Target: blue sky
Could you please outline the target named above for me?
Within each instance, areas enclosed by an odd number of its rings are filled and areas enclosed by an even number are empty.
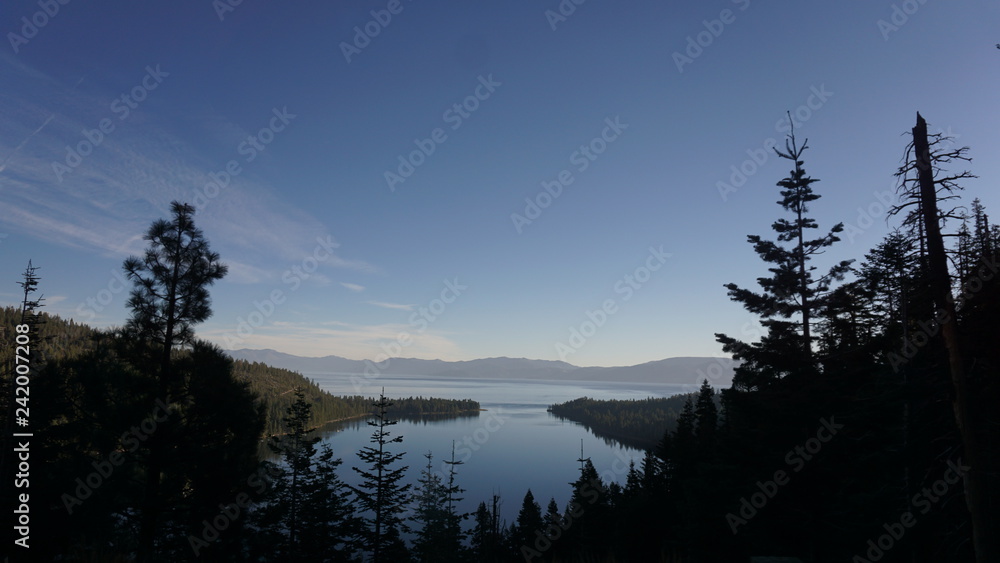
[[[19,275],[30,257],[40,269],[47,311],[102,327],[125,322],[127,291],[118,279],[123,258],[142,252],[144,231],[178,199],[197,205],[196,221],[231,270],[212,290],[214,316],[197,329],[200,336],[228,348],[273,348],[298,355],[376,358],[379,354],[455,360],[497,356],[562,359],[578,365],[628,365],[675,356],[721,355],[715,331],[752,338],[751,317],[727,298],[723,283],[750,285],[766,271],[744,239],[748,233],[768,234],[780,212],[776,185],[790,167],[761,148],[785,138],[785,111],[793,112],[799,138],[810,139],[804,163],[822,197],[811,209],[824,230],[841,221],[856,228],[820,260],[860,258],[888,232],[878,194],[890,191],[916,112],[972,150],[966,201],[978,196],[995,216],[1000,208],[997,192],[1000,70],[999,4],[985,1],[679,2],[585,0],[445,3],[420,0],[339,3],[217,2],[107,2],[5,0],[0,9],[0,247],[3,303],[16,303]]]

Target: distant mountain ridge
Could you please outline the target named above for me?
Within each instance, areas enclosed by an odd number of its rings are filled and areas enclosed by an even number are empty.
[[[498,357],[464,361],[427,360],[410,358],[391,358],[376,366],[379,374],[482,379],[556,380],[680,384],[698,385],[706,378],[713,387],[729,387],[732,382],[734,362],[727,358],[701,357],[675,357],[631,366],[611,367],[578,367],[563,361],[536,360],[521,358]],[[373,364],[366,360],[352,360],[338,356],[306,357],[287,354],[270,349],[257,350],[241,349],[226,351],[232,358],[265,364],[302,373],[364,373]]]

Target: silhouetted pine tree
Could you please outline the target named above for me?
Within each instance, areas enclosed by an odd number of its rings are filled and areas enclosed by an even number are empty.
[[[708,384],[707,378],[701,385],[694,412],[696,421],[695,438],[700,458],[704,461],[711,461],[715,458],[716,436],[718,421],[718,412],[715,400],[715,389]]]
[[[693,401],[689,395],[677,420],[677,426],[669,441],[669,460],[664,460],[669,463],[671,474],[667,477],[672,480],[682,481],[692,475],[698,447],[695,433],[696,431],[697,417],[695,413]]]
[[[180,392],[176,375],[171,368],[173,349],[193,340],[193,325],[211,317],[208,287],[227,274],[227,267],[221,262],[217,253],[212,252],[200,229],[194,226],[195,207],[175,201],[171,203],[172,220],[156,220],[143,238],[150,244],[143,257],[129,257],[123,265],[127,278],[135,284],[127,304],[132,311],[125,328],[130,337],[145,342],[156,364],[160,399],[169,405]],[[161,495],[161,478],[170,446],[165,439],[167,432],[152,437],[149,446],[149,470],[146,477],[146,498],[142,507],[142,518],[139,533],[139,562],[146,561],[153,556],[156,531],[163,506]],[[172,426],[175,422],[168,420],[163,423],[164,427]]]
[[[522,501],[522,505],[515,522],[511,527],[510,539],[513,550],[526,560],[530,561],[540,557],[544,551],[544,544],[538,546],[535,541],[544,536],[542,531],[545,526],[540,505],[536,502],[530,488]]]
[[[392,404],[384,395],[384,389],[377,401],[373,403],[375,420],[369,420],[368,424],[375,429],[370,440],[376,447],[367,446],[357,453],[362,462],[368,464],[369,470],[352,467],[364,479],[359,487],[349,487],[355,496],[367,527],[362,534],[363,545],[367,551],[371,552],[375,563],[409,561],[409,555],[399,533],[408,529],[401,516],[406,509],[410,484],[401,483],[409,466],[391,467],[405,456],[405,452],[394,454],[387,451],[386,445],[402,442],[403,436],[392,437],[387,428],[397,422],[388,418],[388,411]]]
[[[486,563],[495,563],[506,561],[510,558],[506,533],[506,527],[500,516],[501,498],[495,494],[491,498],[489,507],[484,501],[480,503],[473,517],[475,523],[470,537],[472,552],[476,561]]]
[[[565,512],[564,517],[567,527],[563,538],[559,540],[559,547],[568,551],[574,557],[586,556],[601,558],[606,555],[611,544],[613,528],[610,524],[611,520],[611,507],[606,486],[601,480],[597,471],[589,458],[581,458],[581,472],[577,480],[572,483],[573,491]]]
[[[840,240],[837,234],[843,231],[843,223],[837,224],[823,237],[809,239],[808,230],[818,228],[816,221],[808,216],[808,204],[820,198],[810,186],[818,180],[806,175],[801,158],[808,142],[798,147],[793,131],[786,142],[785,152],[775,149],[778,156],[794,162],[794,168],[788,177],[778,182],[783,197],[778,203],[792,217],[778,219],[771,226],[777,234],[777,241],[764,240],[760,235],[748,235],[747,239],[763,262],[771,264],[771,276],[758,278],[762,292],[757,293],[730,283],[725,286],[731,299],[741,303],[750,312],[762,317],[761,324],[768,330],[759,343],[747,344],[724,334],[716,334],[717,340],[724,345],[722,349],[743,363],[736,368],[733,389],[749,390],[769,385],[778,379],[793,373],[812,374],[819,370],[813,355],[813,319],[824,305],[832,282],[841,280],[848,271],[851,261],[841,261],[819,278],[812,276],[816,266],[809,266],[813,257]],[[799,316],[798,322],[787,320],[794,316]]]
[[[304,499],[299,512],[300,548],[304,561],[322,561],[332,563],[354,561],[354,554],[357,549],[357,538],[361,532],[361,521],[355,514],[351,503],[350,490],[336,473],[343,460],[334,457],[332,448],[327,444],[323,444],[317,453],[311,473],[305,476]]]
[[[300,533],[302,527],[301,513],[307,500],[306,488],[313,477],[313,459],[317,454],[316,445],[322,438],[312,435],[316,428],[308,426],[311,419],[311,404],[305,401],[303,390],[297,387],[294,391],[295,402],[287,408],[283,422],[289,433],[268,438],[268,447],[273,453],[281,456],[284,462],[282,485],[277,489],[273,506],[280,511],[279,522],[287,534],[282,551],[284,557],[290,560],[302,560]]]
[[[453,562],[460,561],[462,557],[461,530],[456,524],[451,488],[443,482],[438,474],[434,471],[432,462],[433,456],[429,451],[426,455],[427,464],[421,473],[413,499],[415,505],[411,521],[415,523],[414,555],[417,560],[423,562]],[[448,478],[452,483],[454,478]]]

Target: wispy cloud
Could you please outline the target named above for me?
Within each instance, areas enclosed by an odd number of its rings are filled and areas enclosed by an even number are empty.
[[[400,304],[378,301],[367,301],[369,304],[384,308],[409,311],[413,309],[414,305],[410,304]]]
[[[5,210],[0,225],[7,232],[15,231],[46,242],[120,257],[141,252],[145,244],[141,237],[153,220],[168,216],[172,199],[194,203],[195,195],[211,181],[210,173],[224,169],[229,159],[241,158],[236,149],[241,139],[234,132],[242,130],[217,116],[206,126],[218,132],[195,140],[199,146],[170,132],[172,115],[150,101],[122,120],[108,108],[115,92],[79,91],[77,85],[64,84],[0,54],[0,82],[19,84],[16,94],[0,95],[0,181],[4,185],[0,198]],[[315,254],[320,240],[331,240],[334,235],[323,222],[281,197],[281,191],[254,174],[254,162],[199,209],[196,221],[231,268],[231,279],[243,283],[267,282],[280,277],[283,270]],[[57,174],[52,164],[66,165],[68,149],[86,141],[81,131],[93,131],[101,119],[110,119],[114,126],[79,162]],[[379,268],[361,259],[344,257],[339,249],[325,254],[321,267],[376,273]],[[318,272],[312,283],[333,283]]]
[[[354,292],[361,292],[365,290],[365,287],[357,284],[344,282],[340,282],[342,286]]]
[[[24,146],[33,137],[43,130],[56,116],[52,114],[35,130],[29,135],[16,147],[10,153],[0,164],[0,173],[2,173],[10,159],[14,157]]]

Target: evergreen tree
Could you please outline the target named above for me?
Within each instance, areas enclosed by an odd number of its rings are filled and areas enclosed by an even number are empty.
[[[554,498],[550,498],[544,517],[544,524],[546,533],[549,534],[555,529],[563,527],[563,518],[558,506]]]
[[[669,463],[672,473],[668,478],[679,481],[688,478],[694,471],[695,454],[697,450],[696,431],[697,420],[692,399],[689,395],[685,402],[682,412],[678,418],[676,428],[669,440],[669,458],[665,461]]]
[[[193,217],[195,210],[193,206],[175,201],[171,204],[172,220],[156,220],[143,238],[151,244],[142,258],[131,256],[122,264],[127,277],[134,284],[127,305],[133,312],[125,327],[129,337],[142,341],[158,373],[159,397],[167,404],[172,403],[172,397],[184,391],[177,388],[178,380],[170,368],[173,349],[193,340],[193,326],[211,316],[208,287],[227,274],[227,268],[211,250],[201,230],[194,226]],[[139,537],[139,561],[147,561],[152,557],[156,531],[162,507],[160,480],[170,445],[161,436],[151,437],[149,464]],[[174,422],[167,420],[163,426],[172,426]]]
[[[169,378],[170,353],[175,346],[185,344],[193,338],[193,325],[208,319],[212,315],[208,287],[225,276],[228,269],[217,253],[211,251],[202,231],[194,226],[195,207],[175,201],[170,204],[173,220],[156,220],[143,238],[151,244],[142,258],[131,256],[122,264],[127,278],[134,283],[127,306],[133,311],[126,325],[129,332],[157,344],[161,355],[161,377]]]
[[[792,373],[811,373],[818,370],[813,353],[813,323],[815,317],[825,304],[831,283],[842,279],[849,269],[851,261],[841,261],[819,278],[814,277],[815,266],[809,265],[813,257],[840,240],[837,234],[843,231],[843,223],[837,224],[824,236],[810,240],[808,230],[818,228],[816,221],[807,216],[809,203],[819,199],[810,186],[818,180],[807,176],[803,167],[802,155],[807,147],[807,142],[798,147],[793,131],[786,142],[785,152],[775,149],[779,157],[792,161],[795,165],[789,176],[778,182],[783,198],[778,202],[792,219],[779,218],[771,226],[778,236],[776,241],[765,240],[760,235],[748,235],[747,239],[763,262],[771,264],[771,276],[757,278],[762,292],[756,293],[732,283],[725,286],[731,299],[741,303],[750,312],[763,318],[761,324],[769,331],[757,344],[747,344],[724,334],[715,334],[724,350],[743,362],[736,370],[733,387],[742,390],[757,389]],[[800,317],[797,322],[787,320],[795,316]]]
[[[526,560],[530,560],[541,555],[536,546],[536,540],[540,535],[545,526],[540,507],[529,488],[524,498],[516,520],[512,527],[510,540],[514,551]]]
[[[711,459],[714,455],[716,434],[718,423],[718,413],[715,401],[715,390],[708,383],[707,378],[702,384],[696,402],[695,410],[696,426],[695,437],[702,459]]]
[[[312,464],[317,452],[316,443],[320,441],[320,437],[311,435],[316,429],[308,425],[311,418],[311,404],[305,401],[303,390],[297,387],[294,391],[295,401],[286,411],[284,423],[289,433],[278,436],[271,436],[268,441],[268,447],[274,453],[282,457],[285,465],[285,483],[275,501],[282,514],[280,521],[288,534],[284,550],[286,558],[296,560],[301,559],[301,512],[306,499],[306,490],[309,483],[313,478]]]
[[[325,443],[318,451],[311,474],[307,477],[303,488],[304,498],[300,512],[300,550],[304,561],[320,561],[335,563],[354,561],[355,539],[361,532],[361,522],[355,515],[351,503],[350,490],[336,473],[343,460],[334,457],[333,449]]]
[[[434,471],[432,462],[433,456],[430,451],[426,455],[427,464],[421,473],[416,491],[413,498],[415,506],[411,519],[416,525],[414,544],[414,554],[420,562],[439,562],[458,561],[461,554],[460,537],[452,525],[453,508],[450,504],[450,495],[449,486],[445,485],[439,475]]]
[[[454,554],[454,560],[461,560],[466,558],[470,555],[462,543],[465,535],[462,529],[462,522],[470,515],[458,512],[457,505],[463,498],[458,496],[466,491],[456,484],[457,467],[465,462],[455,460],[455,441],[453,441],[451,459],[444,462],[448,467],[448,477],[445,486],[446,500],[445,511],[445,518],[443,524],[443,542]]]
[[[495,493],[491,498],[489,507],[484,501],[479,504],[474,515],[474,527],[471,534],[471,544],[473,555],[476,561],[484,563],[496,563],[507,560],[506,537],[506,527],[500,516],[501,499]]]
[[[641,495],[643,487],[643,473],[637,468],[634,459],[629,461],[629,468],[626,477],[626,485],[623,492],[626,498],[634,498]],[[652,459],[652,454],[650,450],[646,450],[644,461]]]
[[[566,547],[576,558],[584,555],[602,557],[606,554],[611,542],[611,528],[607,525],[611,520],[611,508],[606,487],[602,482],[590,458],[581,458],[581,472],[577,480],[572,483],[573,491],[564,518],[569,525],[559,546]]]
[[[402,442],[403,436],[392,437],[387,428],[399,422],[388,418],[388,410],[394,404],[386,398],[383,391],[378,400],[373,403],[375,420],[369,420],[368,424],[374,428],[370,442],[377,447],[367,446],[356,454],[370,469],[351,468],[364,479],[359,487],[350,487],[364,516],[366,527],[362,537],[363,547],[371,552],[376,563],[403,561],[400,557],[409,558],[399,532],[409,531],[401,516],[406,507],[410,485],[401,483],[409,466],[393,468],[394,464],[403,458],[405,453],[390,453],[385,446]]]

